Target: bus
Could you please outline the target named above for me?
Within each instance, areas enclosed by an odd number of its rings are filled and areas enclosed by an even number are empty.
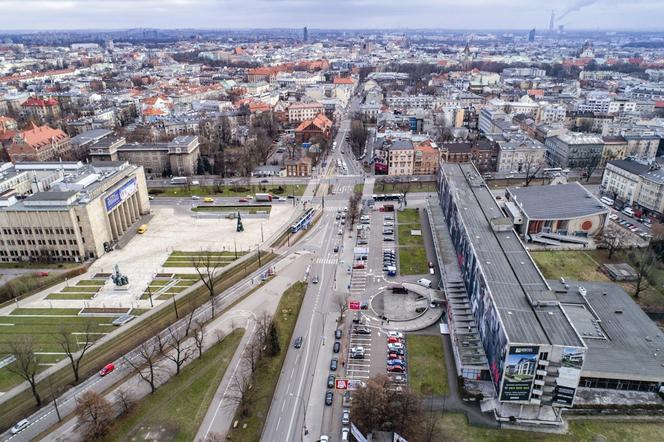
[[[187,177],[172,177],[170,180],[170,184],[173,185],[180,185],[187,184],[188,180],[187,181]]]
[[[379,201],[397,201],[401,200],[402,196],[402,194],[375,194],[372,196],[374,201],[378,202]]]

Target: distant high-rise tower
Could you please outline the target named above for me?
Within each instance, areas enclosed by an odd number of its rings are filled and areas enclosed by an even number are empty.
[[[107,50],[112,51],[113,51],[114,47],[114,43],[112,39],[111,40],[110,38],[105,41],[105,46]]]
[[[308,30],[306,26],[303,29],[303,41],[306,42],[308,41]]]
[[[552,10],[551,13],[550,21],[549,26],[549,32],[553,33],[554,32],[555,16],[555,11]]]
[[[535,40],[536,33],[536,29],[534,28],[530,30],[528,36],[528,41],[530,42],[534,42]]]

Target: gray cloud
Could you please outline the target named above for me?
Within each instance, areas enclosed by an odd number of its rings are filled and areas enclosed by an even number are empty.
[[[547,28],[552,2],[541,0],[410,0],[406,3],[402,0],[0,0],[2,29],[52,29],[158,27],[169,28],[249,28],[300,27],[306,25],[312,28],[377,28],[510,29]],[[567,0],[555,2],[557,10],[565,20],[568,28],[662,29],[661,18],[664,14],[664,3],[660,0]]]

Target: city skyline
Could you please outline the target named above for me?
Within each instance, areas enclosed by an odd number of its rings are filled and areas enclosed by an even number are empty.
[[[106,29],[124,29],[140,27],[173,29],[194,28],[207,29],[300,28],[305,25],[312,29],[475,29],[509,30],[537,28],[547,30],[551,13],[551,4],[543,1],[505,0],[494,2],[487,0],[414,0],[406,10],[396,1],[359,0],[342,0],[336,3],[334,8],[326,8],[324,2],[317,0],[252,0],[240,2],[236,0],[142,0],[138,1],[76,0],[0,0],[0,5],[6,18],[5,30]],[[563,25],[568,29],[663,30],[660,19],[664,12],[664,4],[653,0],[577,0],[556,4],[556,26]]]

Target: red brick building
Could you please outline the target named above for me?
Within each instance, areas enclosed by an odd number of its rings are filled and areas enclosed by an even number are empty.
[[[321,137],[325,139],[329,139],[333,124],[331,120],[321,113],[312,120],[304,120],[295,130],[295,139],[297,143],[309,142],[316,139],[317,137]]]

